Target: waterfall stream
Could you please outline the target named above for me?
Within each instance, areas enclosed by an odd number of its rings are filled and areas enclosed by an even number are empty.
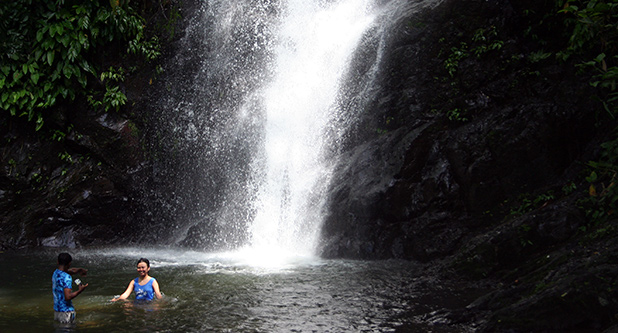
[[[162,183],[173,184],[171,188],[153,190],[153,216],[167,216],[159,230],[166,243],[208,251],[240,251],[256,257],[311,256],[317,253],[321,227],[327,207],[330,182],[342,146],[365,107],[377,90],[374,83],[390,24],[405,15],[441,1],[437,0],[410,2],[402,0],[383,1],[367,0],[245,0],[196,2],[174,57],[166,64],[166,81],[155,98],[161,115],[158,123],[156,152],[162,157],[156,178],[166,178]]]
[[[163,128],[171,127],[167,135],[170,154],[179,156],[169,164],[177,177],[176,200],[171,205],[183,210],[176,216],[176,242],[210,251],[241,250],[256,256],[312,256],[316,248],[333,161],[324,152],[335,151],[342,131],[338,122],[342,115],[340,92],[353,55],[367,30],[375,23],[373,0],[299,1],[222,1],[212,0],[201,3],[197,14],[192,17],[179,52],[168,66],[174,88],[168,88],[160,102],[162,108],[174,111],[161,121]]]
[[[313,253],[321,220],[321,211],[332,165],[322,154],[323,145],[333,144],[334,140],[328,134],[326,128],[333,123],[337,111],[335,104],[341,80],[347,68],[351,56],[364,32],[372,23],[369,1],[349,0],[328,3],[291,0],[283,7],[281,20],[276,29],[276,36],[273,45],[274,60],[272,65],[273,79],[265,84],[262,93],[265,117],[263,151],[253,164],[254,174],[262,176],[254,181],[259,188],[252,204],[255,208],[256,214],[250,225],[251,249],[271,253],[289,253],[297,255],[309,255]]]

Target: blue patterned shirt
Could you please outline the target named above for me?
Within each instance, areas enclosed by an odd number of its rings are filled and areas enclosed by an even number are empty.
[[[59,312],[66,312],[75,311],[71,300],[66,301],[64,291],[65,287],[66,288],[72,289],[72,283],[73,281],[71,275],[63,271],[56,269],[53,274],[52,279],[52,286],[54,305],[54,311]]]

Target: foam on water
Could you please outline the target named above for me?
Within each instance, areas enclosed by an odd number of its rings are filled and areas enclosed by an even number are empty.
[[[324,261],[316,256],[303,256],[292,254],[266,252],[250,248],[246,248],[236,251],[211,253],[174,248],[159,248],[125,247],[127,248],[86,249],[80,253],[80,257],[89,259],[105,258],[126,260],[128,266],[136,263],[139,258],[148,258],[153,267],[169,267],[200,266],[210,273],[233,272],[253,273],[257,274],[279,272],[296,267],[312,265],[319,265]]]

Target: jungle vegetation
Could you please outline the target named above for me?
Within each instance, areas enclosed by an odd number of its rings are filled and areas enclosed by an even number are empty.
[[[159,36],[150,29],[138,10],[141,2],[124,0],[99,1],[95,0],[16,0],[0,2],[0,76],[0,109],[14,117],[25,117],[36,124],[37,131],[45,124],[46,112],[62,102],[70,102],[83,97],[91,107],[102,108],[107,111],[117,110],[128,101],[120,85],[127,75],[137,70],[140,63],[147,63],[156,59],[160,54]],[[147,4],[141,3],[142,13]]]

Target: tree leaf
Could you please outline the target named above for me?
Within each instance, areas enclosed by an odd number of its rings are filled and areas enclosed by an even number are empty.
[[[37,84],[40,76],[40,74],[36,73],[32,73],[31,75],[31,79],[35,85]]]
[[[41,114],[39,113],[37,118],[35,131],[39,131],[42,127],[44,123],[43,119]]]
[[[51,66],[54,60],[54,55],[55,51],[52,50],[52,51],[47,52],[47,61],[49,66]]]

